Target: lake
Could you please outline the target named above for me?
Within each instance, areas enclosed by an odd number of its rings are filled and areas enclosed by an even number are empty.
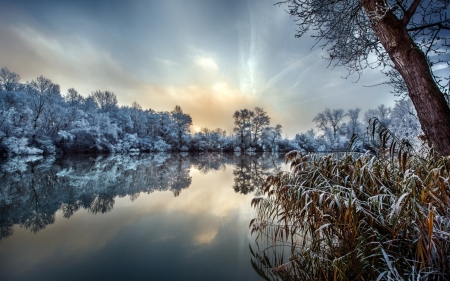
[[[255,213],[250,204],[266,176],[278,170],[284,169],[284,154],[265,154],[241,155],[216,153],[200,154],[174,153],[88,156],[78,157],[51,157],[31,156],[0,160],[0,280],[128,280],[263,280],[252,268],[249,245],[253,245],[255,238],[251,236],[248,226]]]

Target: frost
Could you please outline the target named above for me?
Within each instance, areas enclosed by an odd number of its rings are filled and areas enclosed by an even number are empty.
[[[9,154],[14,155],[27,155],[42,154],[43,150],[33,147],[29,147],[28,144],[28,139],[26,138],[22,138],[10,137],[5,139],[2,143],[5,147]]]

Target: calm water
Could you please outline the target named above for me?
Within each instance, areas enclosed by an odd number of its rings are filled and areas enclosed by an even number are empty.
[[[254,210],[249,206],[251,201],[265,177],[276,169],[282,169],[283,155],[268,155],[238,156],[230,154],[147,154],[131,156],[126,155],[68,158],[23,157],[0,162],[0,280],[248,280],[262,280],[252,268],[249,245],[255,242],[248,229],[249,222],[254,216]]]

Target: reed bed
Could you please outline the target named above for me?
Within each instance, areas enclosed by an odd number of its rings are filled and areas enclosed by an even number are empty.
[[[398,280],[450,280],[450,186],[449,182],[450,158],[437,155],[432,149],[424,156],[414,155],[405,150],[391,148],[386,157],[363,154],[347,153],[342,158],[331,154],[326,156],[304,155],[297,151],[286,153],[286,162],[290,164],[291,170],[269,176],[263,185],[263,195],[252,199],[252,205],[257,209],[257,217],[250,222],[251,233],[257,234],[257,240],[268,244],[260,251],[252,251],[254,268],[267,280]],[[276,250],[278,246],[289,252],[277,255]]]

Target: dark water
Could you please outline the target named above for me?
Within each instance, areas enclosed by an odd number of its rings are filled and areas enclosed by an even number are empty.
[[[249,246],[255,239],[249,235],[248,223],[255,215],[250,203],[265,177],[276,169],[282,168],[283,155],[268,155],[238,156],[230,154],[146,154],[133,156],[123,155],[95,157],[61,158],[23,157],[0,162],[0,280],[247,280],[262,280],[251,266]]]

